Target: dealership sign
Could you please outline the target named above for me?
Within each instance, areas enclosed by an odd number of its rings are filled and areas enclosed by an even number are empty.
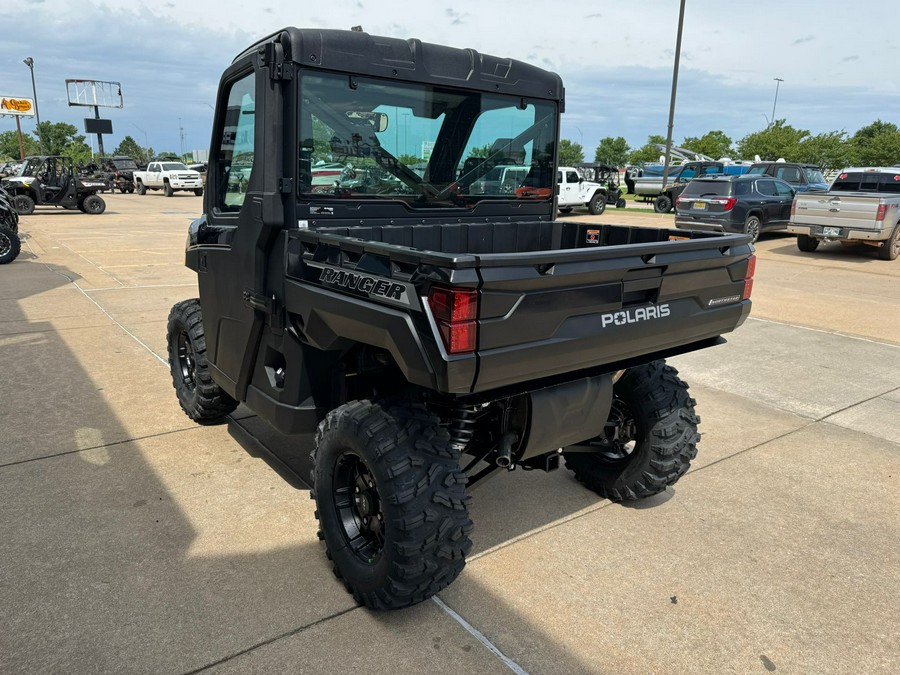
[[[0,97],[0,115],[31,116],[35,116],[34,107],[34,102],[32,99],[24,98]]]

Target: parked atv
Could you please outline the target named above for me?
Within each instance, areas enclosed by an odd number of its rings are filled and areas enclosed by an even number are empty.
[[[16,259],[20,251],[20,240],[18,236],[18,215],[6,191],[0,188],[0,265],[9,263]]]
[[[100,214],[105,211],[106,203],[97,193],[106,189],[108,185],[103,180],[79,178],[75,171],[72,159],[64,156],[33,156],[26,158],[25,166],[18,175],[4,180],[4,187],[11,197],[14,208],[19,215],[30,215],[37,206],[57,206],[67,209],[78,209],[85,213]]]

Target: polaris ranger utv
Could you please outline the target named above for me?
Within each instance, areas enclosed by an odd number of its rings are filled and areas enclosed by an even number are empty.
[[[314,433],[312,489],[327,555],[357,601],[375,609],[399,608],[423,601],[451,583],[463,568],[471,542],[468,488],[501,471],[558,468],[561,457],[581,482],[610,500],[635,500],[660,492],[683,476],[696,453],[698,418],[685,384],[663,358],[724,342],[720,336],[740,325],[748,315],[755,259],[747,236],[555,221],[554,190],[563,89],[559,76],[523,63],[466,50],[351,32],[287,28],[249,47],[225,72],[219,85],[204,212],[189,229],[185,264],[198,273],[200,298],[176,303],[168,319],[168,354],[176,394],[187,416],[203,424],[223,419],[242,401],[284,434]],[[472,187],[496,165],[527,167],[529,189],[490,194]],[[343,165],[326,183],[313,178],[317,166]]]
[[[85,213],[101,214],[105,211],[106,203],[97,192],[106,190],[107,184],[104,180],[81,178],[77,175],[71,158],[64,156],[33,156],[27,158],[18,175],[4,179],[3,186],[10,194],[16,211],[21,215],[29,215],[33,213],[36,206],[58,206],[68,209],[78,209]]]

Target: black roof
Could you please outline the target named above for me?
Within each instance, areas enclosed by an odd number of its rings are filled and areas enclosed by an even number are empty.
[[[471,89],[560,101],[564,105],[564,90],[561,79],[557,74],[520,61],[482,54],[472,49],[462,49],[426,43],[416,39],[404,39],[374,36],[364,32],[335,30],[307,29],[287,27],[259,41],[239,55],[235,61],[255,52],[264,44],[275,42],[282,44],[285,58],[307,68],[320,69],[440,85],[465,87]]]

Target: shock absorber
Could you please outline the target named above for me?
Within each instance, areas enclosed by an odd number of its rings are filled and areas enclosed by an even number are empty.
[[[459,404],[449,409],[447,418],[451,447],[458,452],[465,452],[469,444],[472,440],[475,434],[479,412],[478,406],[470,404]]]

